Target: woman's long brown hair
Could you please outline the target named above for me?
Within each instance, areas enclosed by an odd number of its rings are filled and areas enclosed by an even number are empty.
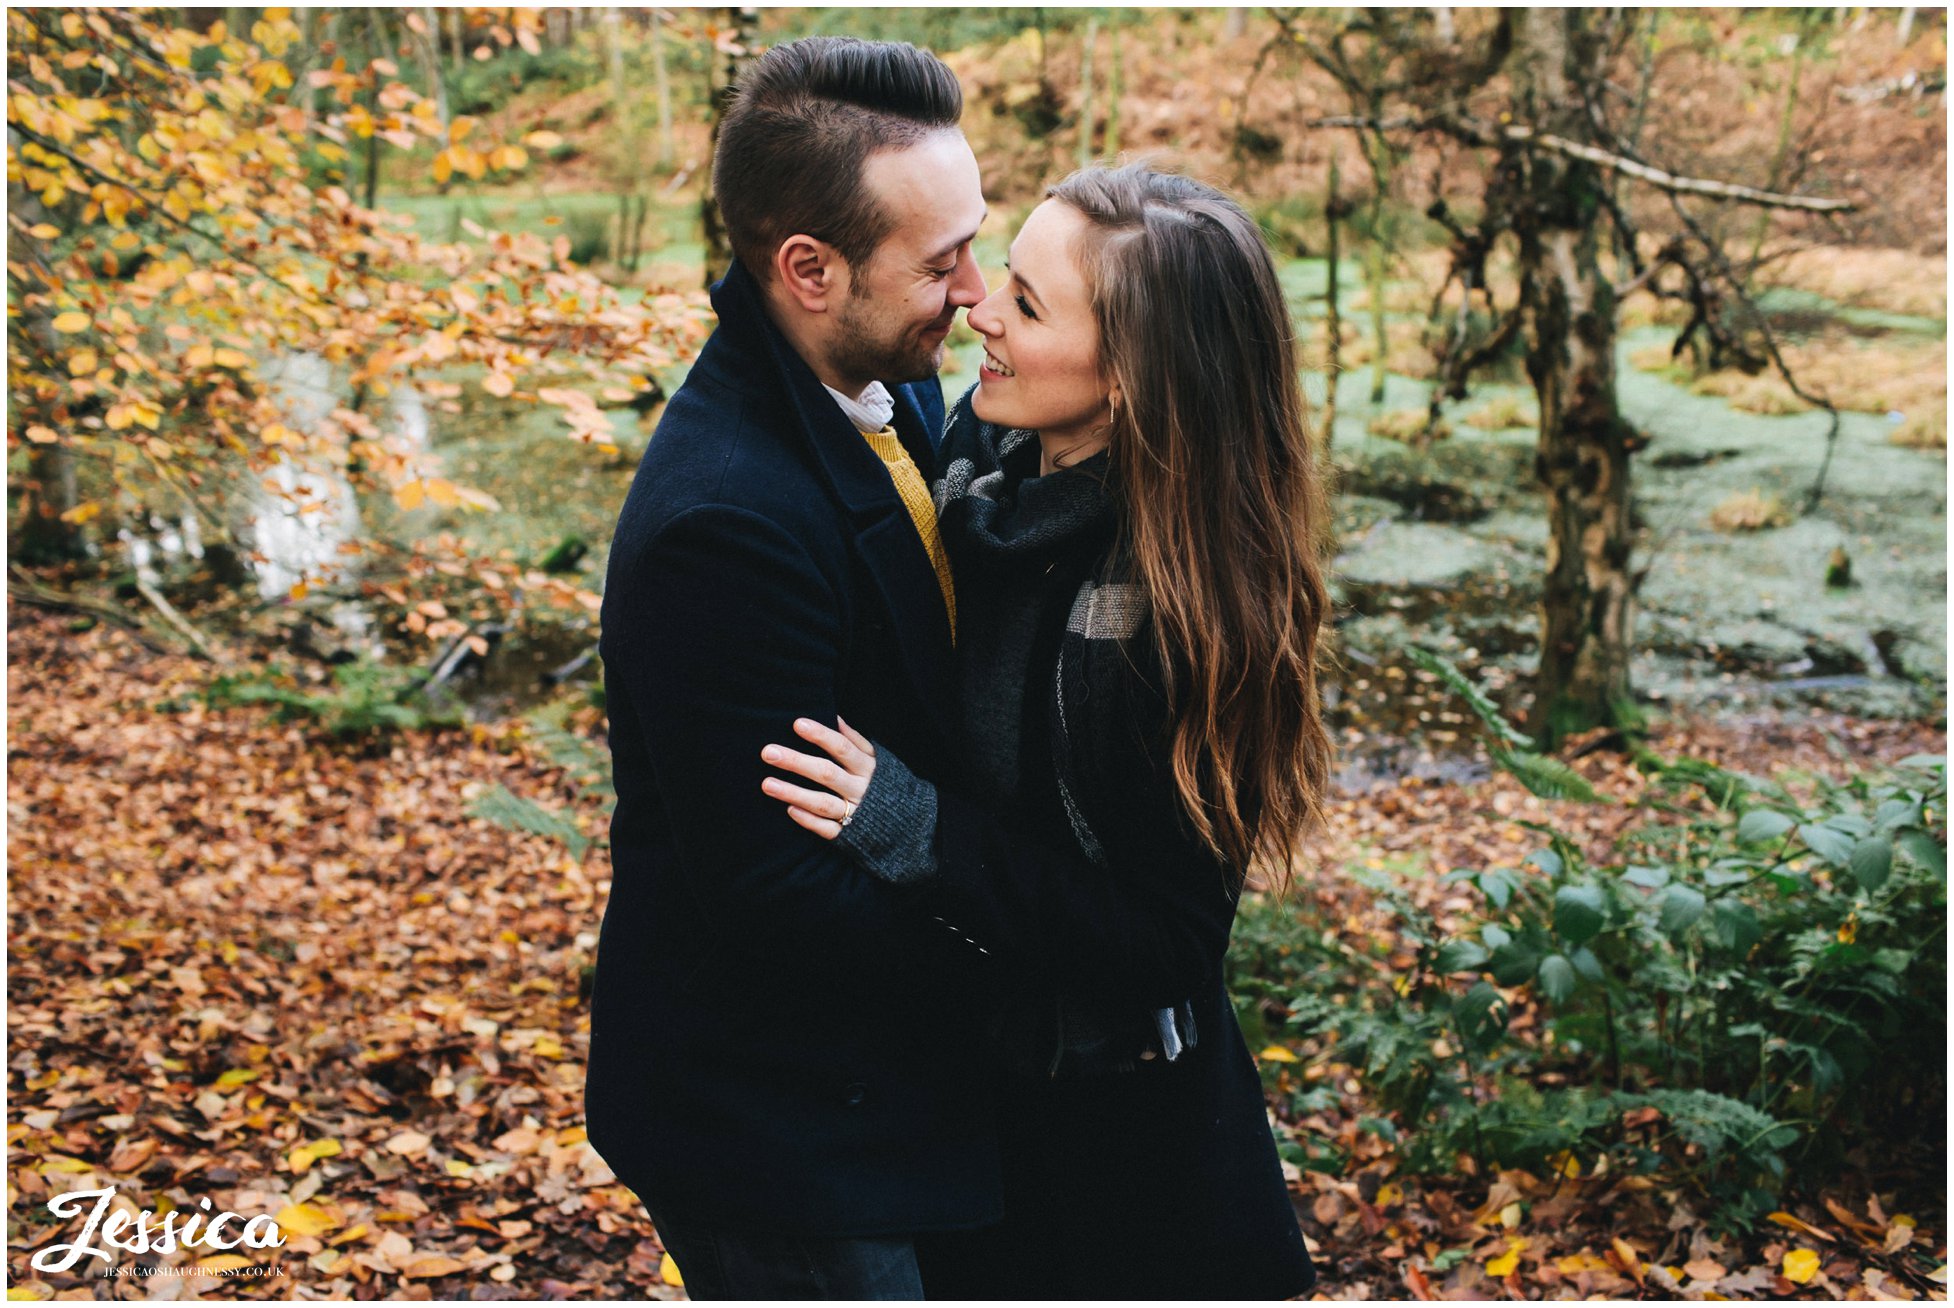
[[[1332,751],[1319,714],[1316,654],[1328,602],[1322,564],[1326,501],[1316,453],[1307,433],[1291,323],[1272,258],[1255,222],[1229,197],[1198,181],[1137,165],[1080,169],[1047,192],[1090,220],[1078,256],[1089,282],[1101,340],[1101,370],[1118,395],[1110,439],[1111,475],[1124,502],[1123,552],[1149,597],[1171,719],[1171,760],[1175,786],[1195,832],[1240,876],[1254,870],[1280,893],[1288,889],[1301,841],[1319,822]]]

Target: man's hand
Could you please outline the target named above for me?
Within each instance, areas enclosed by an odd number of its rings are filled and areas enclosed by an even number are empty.
[[[838,836],[866,792],[875,769],[875,746],[837,716],[838,733],[807,717],[795,720],[795,733],[827,753],[826,759],[777,745],[767,745],[762,751],[762,759],[769,765],[801,776],[827,789],[812,790],[770,777],[762,781],[763,793],[788,805],[788,815],[799,825],[829,841]]]

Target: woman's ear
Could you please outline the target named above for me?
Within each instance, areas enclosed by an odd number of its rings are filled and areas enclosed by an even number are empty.
[[[786,238],[776,250],[773,270],[783,290],[808,312],[826,312],[831,298],[846,292],[846,266],[832,245],[806,234],[796,234]]]

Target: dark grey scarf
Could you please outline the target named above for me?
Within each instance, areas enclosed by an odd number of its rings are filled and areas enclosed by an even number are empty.
[[[1092,777],[1081,774],[1080,758],[1116,756],[1131,725],[1119,718],[1133,670],[1127,646],[1147,620],[1147,601],[1141,586],[1112,579],[1117,516],[1104,453],[1053,474],[1038,476],[1036,433],[995,427],[974,417],[967,394],[953,409],[942,448],[942,474],[933,488],[939,523],[956,578],[963,635],[959,658],[987,675],[965,679],[974,760],[1001,798],[1016,789],[1017,713],[1029,676],[1046,680],[1050,757],[1060,799],[1078,849],[1095,865],[1117,875],[1092,824]],[[1172,1062],[1196,1042],[1191,1006],[1187,1002],[1152,1013],[1141,1043],[1123,1022],[1062,998],[1058,1006],[1059,1048],[1050,1067],[1054,1074],[1068,1062],[1081,1071],[1130,1066],[1142,1047]],[[1028,665],[1035,630],[1053,596],[1069,601],[1055,668],[1045,672]]]

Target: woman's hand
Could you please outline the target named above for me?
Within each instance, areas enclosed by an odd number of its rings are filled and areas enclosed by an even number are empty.
[[[789,816],[800,825],[829,841],[837,837],[867,790],[875,768],[874,746],[837,716],[838,733],[808,718],[796,719],[795,733],[823,750],[828,757],[817,757],[778,745],[767,745],[762,751],[762,760],[775,768],[798,775],[827,789],[813,790],[771,777],[762,780],[762,792],[787,804]]]

